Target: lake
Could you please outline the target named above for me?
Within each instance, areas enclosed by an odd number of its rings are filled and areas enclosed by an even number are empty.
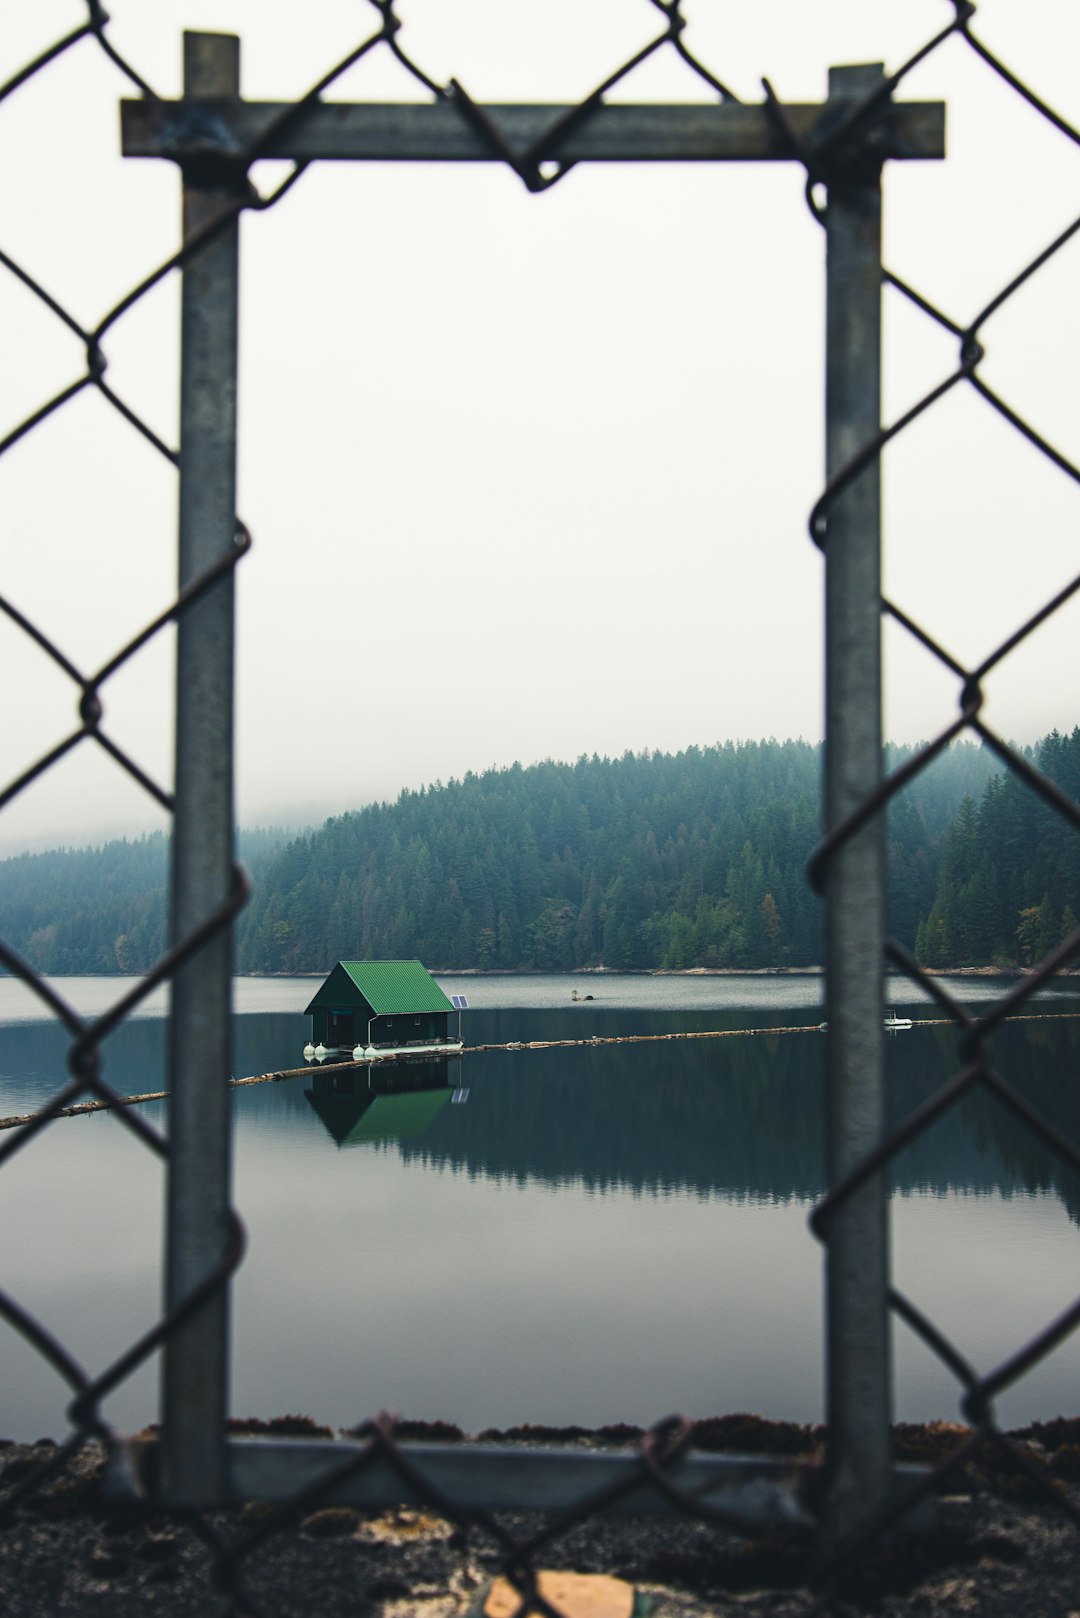
[[[701,1416],[740,1410],[808,1422],[822,1418],[821,1255],[806,1218],[823,1185],[821,990],[819,976],[606,976],[439,978],[445,990],[470,996],[462,1031],[467,1044],[753,1027],[754,1037],[545,1050],[470,1052],[427,1077],[428,1088],[370,1096],[365,1069],[341,1082],[326,1073],[234,1091],[236,1201],[248,1229],[249,1251],[233,1288],[233,1411],[238,1415],[306,1414],[339,1426],[386,1408],[475,1430],[519,1423],[649,1423],[673,1409]],[[994,1102],[973,1097],[898,1158],[893,1175],[894,1278],[982,1370],[994,1366],[1080,1292],[1080,1184]],[[0,1172],[4,1286],[96,1373],[158,1317],[162,1167],[110,1114],[59,1120]],[[997,1068],[1072,1139],[1080,1139],[1080,992],[1067,982],[1038,1001],[1047,1018],[1009,1024],[997,1044]],[[66,1040],[20,983],[0,978],[0,1115],[39,1106],[64,1083]],[[318,980],[237,980],[234,1074],[299,1066],[308,1026],[302,1012]],[[5,1330],[0,1436],[30,1438],[64,1433],[65,1387],[18,1336]],[[892,1112],[898,1120],[953,1072],[955,1037],[947,1026],[916,1027],[887,1040]],[[107,1041],[106,1076],[120,1091],[143,1092],[163,1087],[164,1000],[158,995]],[[1080,1410],[1080,1345],[1074,1337],[998,1405],[1006,1426]],[[956,1417],[956,1385],[901,1325],[896,1328],[896,1416],[904,1421]],[[156,1370],[147,1366],[106,1403],[107,1418],[128,1430],[156,1417]],[[56,985],[83,1014],[99,1013],[125,990],[123,979],[64,979]],[[930,1019],[937,1011],[898,981],[889,996],[898,1013]],[[989,1001],[1007,985],[980,977],[953,986],[970,1005]]]

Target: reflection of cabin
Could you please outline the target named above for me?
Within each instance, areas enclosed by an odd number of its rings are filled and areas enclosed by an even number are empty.
[[[306,1099],[338,1146],[347,1147],[415,1137],[423,1133],[454,1093],[448,1079],[448,1058],[411,1059],[385,1066],[312,1073],[312,1088],[304,1092]]]
[[[427,1047],[459,1048],[456,1038],[451,1039],[449,1020],[455,1007],[420,962],[414,961],[339,961],[305,1010],[312,1018],[311,1045],[332,1050],[363,1048],[386,1051]]]

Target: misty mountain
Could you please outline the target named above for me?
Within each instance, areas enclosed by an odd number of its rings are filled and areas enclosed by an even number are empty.
[[[253,878],[253,895],[237,926],[237,969],[242,972],[323,971],[338,958],[422,958],[431,969],[566,970],[601,965],[616,969],[803,966],[821,962],[820,908],[805,879],[806,861],[819,836],[822,747],[800,741],[766,741],[559,762],[487,770],[338,816],[299,836],[271,830],[241,833],[239,850]],[[168,840],[157,834],[94,848],[21,855],[0,862],[0,932],[37,969],[55,973],[118,973],[146,971],[164,948]],[[970,806],[1014,789],[989,750],[965,742],[949,749],[889,807],[889,927],[909,948],[926,948],[930,924],[937,956],[956,941],[941,928],[942,897],[959,883],[957,828]],[[1068,900],[1057,884],[1050,902],[1059,928]],[[886,765],[894,770],[911,750],[890,747]]]

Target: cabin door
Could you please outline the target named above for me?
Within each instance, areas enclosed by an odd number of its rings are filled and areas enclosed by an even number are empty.
[[[332,1046],[351,1046],[355,1043],[354,1036],[354,1019],[352,1013],[331,1011],[328,1020],[328,1038],[327,1043]]]

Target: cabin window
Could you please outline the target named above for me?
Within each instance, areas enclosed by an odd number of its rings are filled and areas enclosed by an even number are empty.
[[[386,1027],[389,1029],[393,1024],[393,1017],[386,1017]]]
[[[422,1020],[420,1016],[414,1016],[414,1024],[417,1028],[421,1026],[421,1020]]]

